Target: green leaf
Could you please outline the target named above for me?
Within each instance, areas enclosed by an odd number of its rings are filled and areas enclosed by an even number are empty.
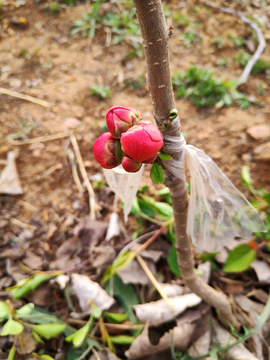
[[[53,360],[55,359],[50,356],[45,354],[44,354],[39,357],[42,359],[49,360]]]
[[[180,277],[181,277],[180,269],[179,269],[177,257],[177,252],[175,246],[172,246],[169,251],[168,258],[167,256],[167,261],[171,271],[176,275]]]
[[[113,296],[118,300],[122,307],[124,312],[128,313],[129,320],[136,324],[137,320],[132,310],[132,306],[138,304],[138,298],[133,288],[130,284],[124,284],[120,278],[116,274],[113,278]],[[105,288],[105,289],[109,295],[110,292],[110,284],[111,283],[107,282]]]
[[[18,335],[22,333],[24,329],[23,325],[20,323],[16,321],[11,318],[4,324],[4,325],[2,329],[1,336],[14,335]]]
[[[241,173],[241,177],[243,185],[244,185],[249,188],[252,187],[252,182],[250,173],[249,166],[246,165],[242,168]]]
[[[41,344],[44,344],[44,342],[38,334],[32,329],[32,335],[37,342]]]
[[[246,244],[242,244],[230,251],[230,252],[223,268],[223,271],[228,273],[231,272],[240,272],[244,271],[249,268],[250,264],[255,260],[257,254],[256,251],[251,248]]]
[[[163,183],[165,179],[164,173],[160,166],[155,163],[154,163],[151,170],[150,175],[151,178],[154,183],[159,184]]]
[[[18,282],[15,287],[12,288],[11,292],[14,299],[19,299],[21,298],[29,292],[36,289],[36,288],[44,282],[48,280],[61,274],[62,274],[62,271],[56,271],[55,273],[49,274],[39,274],[35,275],[32,277],[27,279],[23,279],[23,282]]]
[[[65,337],[65,341],[69,342],[73,341],[72,342],[75,347],[78,347],[82,345],[85,339],[88,332],[89,332],[90,324],[92,324],[88,321],[82,328],[77,331],[66,338]]]
[[[173,157],[167,154],[158,154],[158,157],[163,160],[171,160],[172,158]]]
[[[92,310],[91,313],[92,314],[94,318],[98,318],[102,315],[102,311],[98,306],[93,303],[92,302],[91,309]]]
[[[16,315],[27,315],[31,314],[35,306],[34,303],[29,303],[25,305],[19,309],[16,310]]]
[[[7,360],[13,360],[15,356],[16,352],[16,347],[17,346],[13,345],[10,350],[9,353]]]
[[[133,341],[134,341],[136,337],[132,336],[124,335],[117,335],[115,336],[110,336],[110,339],[113,344],[120,345],[131,345]]]
[[[0,305],[0,322],[1,322],[7,318],[9,318],[7,317],[11,314],[11,310],[10,308],[6,302],[2,302],[1,300]]]
[[[66,326],[65,324],[45,324],[43,325],[35,325],[33,328],[34,331],[40,335],[48,340],[52,338],[57,336],[65,330]]]
[[[128,314],[127,313],[123,314],[119,313],[113,313],[105,312],[104,314],[107,321],[111,322],[112,323],[122,323],[127,320],[128,316]]]
[[[173,216],[173,210],[172,206],[166,203],[162,202],[156,202],[155,204],[155,208],[158,209],[159,212],[164,215],[168,217],[168,218],[172,218]]]

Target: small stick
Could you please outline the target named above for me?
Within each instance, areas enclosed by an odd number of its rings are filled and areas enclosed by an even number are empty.
[[[83,188],[80,181],[77,169],[74,152],[70,149],[67,149],[67,154],[69,158],[70,159],[72,172],[73,178],[79,193],[82,194],[83,192]]]
[[[144,327],[146,325],[142,324],[118,324],[108,323],[104,323],[107,329],[108,328],[123,330],[138,329],[140,329]],[[67,322],[70,324],[79,325],[85,325],[87,322],[88,321],[76,319],[70,318],[69,318]]]
[[[259,43],[259,45],[256,51],[252,57],[248,62],[239,79],[236,85],[235,84],[235,88],[244,83],[247,81],[250,74],[254,65],[259,59],[266,45],[266,43],[262,32],[258,25],[250,20],[245,16],[244,15],[239,13],[234,10],[228,8],[222,7],[213,3],[206,1],[202,1],[203,4],[212,8],[220,10],[225,13],[238,17],[241,21],[249,25],[256,33]]]
[[[19,226],[21,228],[25,229],[36,230],[36,227],[32,225],[25,223],[15,218],[11,218],[10,220],[11,224]]]
[[[36,179],[40,179],[49,175],[53,173],[54,171],[59,170],[63,168],[63,164],[59,163],[57,164],[56,164],[51,167],[42,173],[36,176]]]
[[[27,209],[33,212],[37,212],[38,210],[37,208],[26,202],[22,200],[18,199],[8,196],[0,196],[0,200],[6,201],[5,200],[11,201],[15,201],[20,205],[21,205]]]
[[[70,135],[70,133],[58,133],[54,134],[45,136],[38,137],[26,140],[18,140],[8,139],[9,142],[13,145],[24,145],[37,143],[50,141],[55,140],[62,138],[64,138]]]
[[[40,105],[45,107],[49,107],[52,105],[48,102],[28,95],[23,94],[10,90],[0,87],[0,93],[7,95],[24,100]]]
[[[146,263],[139,254],[136,257],[142,268],[146,274],[153,285],[156,289],[167,304],[172,308],[172,305],[169,299],[163,290],[160,286],[158,282],[148,267]]]
[[[73,134],[70,137],[71,142],[73,146],[76,158],[80,168],[81,174],[84,180],[87,189],[89,194],[90,215],[91,219],[96,219],[95,212],[97,209],[97,207],[95,199],[95,194],[91,184],[88,178],[83,161],[78,145],[76,138]]]
[[[5,145],[7,146],[2,146],[4,147],[0,148],[0,154],[8,152],[11,148],[12,150],[12,145]]]

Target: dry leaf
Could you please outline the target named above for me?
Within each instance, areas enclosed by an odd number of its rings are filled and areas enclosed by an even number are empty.
[[[190,356],[197,356],[202,355],[208,352],[209,351],[211,336],[210,330],[207,330],[202,336],[197,339],[189,349],[188,352]]]
[[[149,326],[147,323],[143,331],[133,342],[129,350],[124,353],[128,358],[135,359],[144,356],[163,351],[171,348],[172,344],[172,334],[173,336],[173,346],[178,350],[185,350],[190,342],[190,339],[196,325],[192,324],[185,323],[180,326],[175,327],[161,337],[157,345],[153,345],[150,341],[149,336]]]
[[[106,241],[109,241],[114,238],[119,236],[120,234],[119,218],[117,213],[115,212],[114,212],[110,215],[109,224],[107,230],[106,237]]]
[[[166,301],[162,299],[160,300],[148,303],[137,305],[133,307],[139,320],[145,323],[148,321],[151,323],[155,323],[168,321],[174,319],[178,315],[185,311],[188,308],[198,305],[202,300],[196,294],[190,293],[192,294],[186,294],[181,296],[171,297],[170,300],[171,306],[168,305]]]
[[[179,296],[184,294],[185,292],[185,287],[177,284],[162,283],[158,283],[165,294],[166,296],[171,297]]]
[[[93,281],[87,276],[74,273],[71,275],[72,285],[71,290],[78,298],[81,309],[84,313],[91,313],[91,306],[89,305],[89,301],[93,301],[101,310],[105,310],[110,308],[114,304],[115,300],[110,296],[107,293],[98,283]]]
[[[270,269],[264,261],[256,260],[250,265],[255,271],[259,281],[265,283],[269,284],[270,282]]]
[[[36,270],[41,270],[42,268],[43,262],[42,258],[38,256],[32,252],[28,251],[26,251],[26,255],[22,261],[22,263],[31,269]]]
[[[134,260],[123,269],[117,272],[117,274],[125,284],[129,283],[138,284],[143,284],[143,285],[151,283],[148,277],[137,260]],[[146,263],[152,274],[155,276],[156,272],[156,268],[154,262],[150,260],[145,260]]]
[[[78,250],[78,242],[76,237],[73,237],[63,242],[59,248],[57,249],[56,254],[55,267],[58,269],[62,270],[66,270],[70,268],[72,268],[81,262],[80,258],[77,256]]]
[[[104,242],[101,246],[97,247],[90,247],[90,257],[91,265],[95,268],[97,269],[97,274],[100,274],[104,272],[112,263],[115,258],[115,251],[113,247],[109,244],[104,244]]]
[[[94,353],[89,359],[90,360],[120,360],[120,358],[119,358],[107,348],[105,348],[99,351]]]
[[[19,195],[23,193],[23,192],[18,175],[16,167],[15,159],[17,155],[18,154],[14,151],[10,151],[7,155],[7,164],[0,174],[0,193],[16,195]]]
[[[37,347],[38,345],[37,341],[35,340],[30,332],[26,330],[24,330],[21,337],[17,339],[16,345],[16,349],[19,354],[23,355],[32,353]]]
[[[263,310],[264,306],[261,304],[253,301],[247,298],[246,296],[242,295],[237,295],[233,298],[236,302],[245,312],[250,313],[254,311],[258,314],[260,314]]]
[[[227,350],[226,355],[226,359],[231,360],[259,360],[259,359],[246,349],[246,347],[241,343]],[[237,339],[234,337],[220,325],[215,321],[213,321],[213,326],[216,338],[216,340],[219,346],[224,347],[225,347],[229,344],[235,342]]]

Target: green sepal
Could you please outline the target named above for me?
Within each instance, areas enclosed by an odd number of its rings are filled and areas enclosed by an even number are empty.
[[[120,139],[117,139],[116,150],[116,157],[118,161],[119,164],[121,164],[123,156],[123,152],[121,146]]]

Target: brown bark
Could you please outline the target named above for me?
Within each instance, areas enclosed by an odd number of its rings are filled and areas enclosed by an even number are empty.
[[[159,0],[134,0],[134,4],[136,11],[142,35],[147,71],[147,82],[151,96],[154,110],[154,117],[157,125],[164,135],[164,121],[168,120],[168,116],[171,109],[175,108],[174,96],[171,81],[169,59],[169,30],[165,22],[161,1]],[[195,274],[194,267],[194,259],[190,240],[186,233],[188,202],[188,195],[186,191],[181,195],[176,197],[172,195],[172,203],[174,214],[175,223],[176,245],[178,252],[178,259],[179,265],[183,279],[189,288],[204,300],[217,309],[217,311],[224,323],[230,322],[237,327],[237,322],[232,312],[229,300],[225,294],[218,292],[204,282]],[[166,174],[166,184],[170,189],[183,186],[183,182],[167,171]],[[173,121],[173,126],[166,126],[166,134],[180,137],[180,122],[178,119]],[[179,159],[181,154],[177,152],[168,153],[175,159]],[[178,124],[174,123],[178,120]]]

